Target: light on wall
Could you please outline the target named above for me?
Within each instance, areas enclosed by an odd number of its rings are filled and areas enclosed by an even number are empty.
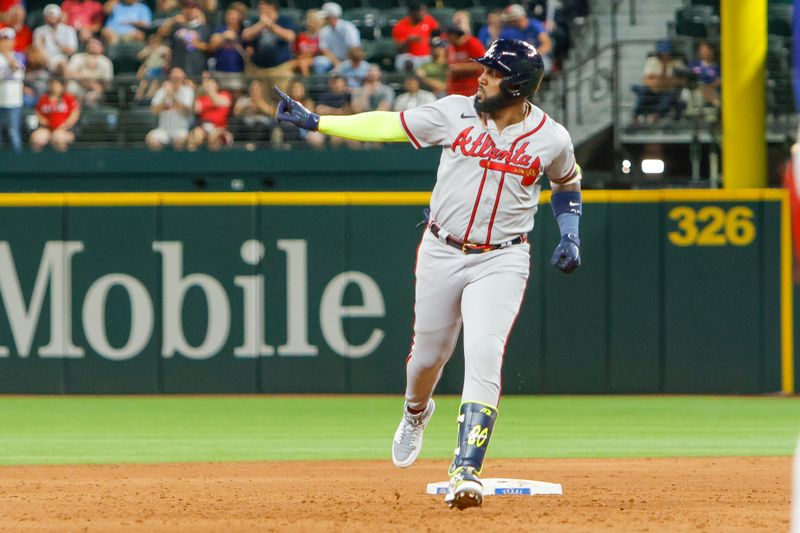
[[[662,174],[664,171],[664,161],[660,159],[643,159],[641,162],[641,168],[643,173],[648,174]]]

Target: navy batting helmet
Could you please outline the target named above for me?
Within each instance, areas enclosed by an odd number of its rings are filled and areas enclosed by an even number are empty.
[[[522,96],[529,97],[534,95],[538,89],[544,74],[544,66],[542,57],[532,45],[523,41],[512,39],[498,39],[492,43],[483,56],[474,60],[505,75],[500,85],[501,89],[510,97],[517,97]]]

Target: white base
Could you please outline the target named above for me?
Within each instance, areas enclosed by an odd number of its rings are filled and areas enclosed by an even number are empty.
[[[561,484],[537,481],[505,478],[486,478],[481,480],[483,487],[483,496],[502,495],[523,495],[527,496],[538,495],[562,495],[563,493]],[[426,493],[435,495],[448,493],[449,481],[427,483]]]

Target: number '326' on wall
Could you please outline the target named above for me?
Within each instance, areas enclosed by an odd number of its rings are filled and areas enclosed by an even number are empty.
[[[683,247],[692,246],[723,246],[727,245],[744,246],[751,244],[755,240],[756,232],[753,210],[745,206],[733,206],[727,209],[719,206],[706,206],[698,208],[686,206],[676,206],[669,211],[668,218],[676,223],[674,230],[668,232],[668,239],[674,245]]]

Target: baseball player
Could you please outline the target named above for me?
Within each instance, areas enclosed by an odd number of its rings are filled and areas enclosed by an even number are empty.
[[[580,266],[579,218],[581,214],[580,172],[568,132],[528,100],[537,92],[544,72],[542,59],[533,46],[520,40],[496,40],[478,61],[483,67],[477,95],[470,97],[455,95],[401,113],[371,112],[348,116],[317,116],[281,92],[277,118],[306,129],[356,140],[380,142],[410,142],[417,148],[442,146],[442,153],[424,232],[417,254],[416,269],[414,336],[406,367],[407,383],[403,415],[392,444],[392,460],[399,467],[409,467],[421,451],[423,432],[434,412],[433,392],[453,351],[463,323],[464,335],[465,378],[458,421],[458,445],[449,469],[450,485],[444,501],[451,507],[462,509],[483,504],[482,484],[479,477],[497,416],[501,385],[501,368],[507,337],[520,308],[529,273],[529,248],[527,233],[532,231],[543,175],[551,181],[553,210],[562,236],[550,263],[567,274]]]

